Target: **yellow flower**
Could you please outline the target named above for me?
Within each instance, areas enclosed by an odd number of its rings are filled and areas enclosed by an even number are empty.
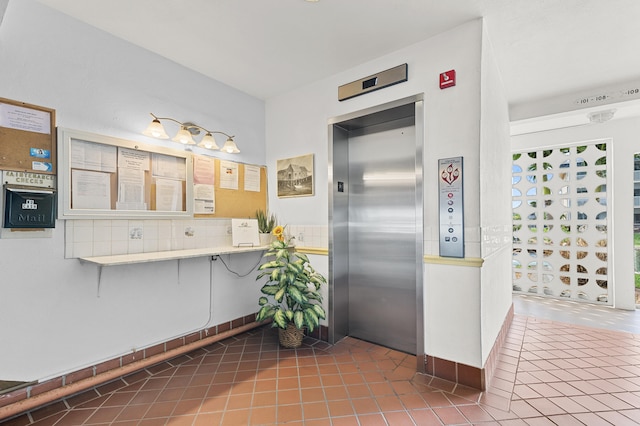
[[[279,242],[280,241],[284,241],[284,227],[280,225],[278,225],[273,229],[272,234],[275,235]]]

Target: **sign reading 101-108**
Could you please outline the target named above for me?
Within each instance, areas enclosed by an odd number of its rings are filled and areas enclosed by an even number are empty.
[[[464,258],[464,219],[463,196],[463,157],[439,159],[438,171],[439,185],[439,252],[441,257],[453,257]]]

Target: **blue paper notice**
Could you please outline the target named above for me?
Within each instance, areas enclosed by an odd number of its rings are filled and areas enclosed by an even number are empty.
[[[50,151],[48,150],[37,148],[30,148],[30,156],[35,157],[47,159],[49,159],[51,155]]]
[[[40,171],[51,172],[52,170],[52,163],[48,162],[43,162],[33,161],[32,164],[32,169],[35,170]]]

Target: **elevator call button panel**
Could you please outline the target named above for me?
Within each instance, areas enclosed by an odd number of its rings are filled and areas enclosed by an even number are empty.
[[[451,257],[464,258],[464,218],[463,195],[463,157],[439,159],[438,166],[439,192],[439,252],[441,257]]]

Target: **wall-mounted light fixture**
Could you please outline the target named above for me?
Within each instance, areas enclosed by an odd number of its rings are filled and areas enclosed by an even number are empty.
[[[152,113],[149,114],[154,118],[143,134],[149,136],[160,139],[170,139],[160,120],[168,120],[176,123],[181,126],[179,130],[172,140],[186,145],[196,145],[207,149],[216,150],[220,149],[222,152],[231,153],[238,153],[240,152],[233,139],[234,137],[220,131],[211,131],[201,126],[188,122],[183,123],[172,118],[166,117],[158,117]],[[221,149],[217,144],[213,134],[222,134],[228,138]],[[198,135],[202,132],[205,132],[205,135],[198,144],[192,137]]]
[[[592,112],[587,115],[588,118],[591,123],[603,123],[612,119],[617,109],[608,109],[610,110],[605,110]]]

